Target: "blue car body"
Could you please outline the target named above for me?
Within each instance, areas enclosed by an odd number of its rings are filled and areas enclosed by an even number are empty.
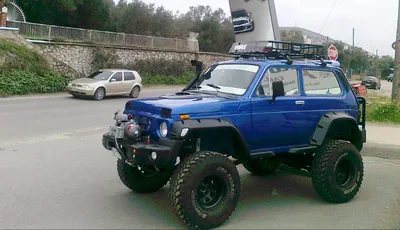
[[[269,103],[270,97],[260,97],[256,95],[256,90],[264,73],[272,68],[287,68],[288,64],[282,61],[248,60],[231,60],[213,64],[210,68],[217,65],[241,64],[246,65],[257,65],[259,68],[247,90],[243,95],[227,95],[193,94],[191,98],[184,95],[174,95],[148,98],[128,101],[123,113],[137,115],[139,123],[143,125],[139,119],[144,117],[152,119],[148,134],[154,141],[161,138],[159,128],[161,121],[165,121],[170,131],[174,122],[179,120],[182,114],[189,115],[190,119],[223,119],[232,123],[240,132],[251,154],[270,151],[277,153],[284,153],[293,148],[300,148],[309,146],[316,127],[322,116],[329,112],[343,112],[358,120],[359,103],[355,94],[340,68],[334,65],[323,67],[312,62],[302,61],[294,62],[289,66],[298,70],[299,76],[300,95],[293,96],[277,97],[275,103]],[[320,95],[307,96],[304,91],[302,69],[332,71],[337,76],[343,94],[334,96]],[[171,113],[171,118],[164,118],[159,115],[162,109],[169,109]],[[304,102],[301,106],[295,103],[299,101]]]

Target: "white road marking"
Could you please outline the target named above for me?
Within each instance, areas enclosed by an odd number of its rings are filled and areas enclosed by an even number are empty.
[[[108,129],[108,126],[105,126],[101,127],[89,127],[80,129],[70,132],[66,132],[49,135],[43,135],[25,139],[13,140],[8,140],[5,142],[0,142],[0,148],[3,148],[12,146],[16,146],[24,144],[33,144],[41,142],[45,142],[57,140],[69,139],[73,138],[76,134],[83,133],[98,131],[102,130],[104,131]]]

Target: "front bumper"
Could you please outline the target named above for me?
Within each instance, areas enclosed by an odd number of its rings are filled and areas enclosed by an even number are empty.
[[[234,28],[234,32],[236,33],[240,33],[249,32],[253,30],[254,28],[253,23],[251,22],[250,22],[243,24],[239,25],[235,25]]]
[[[84,88],[71,86],[67,86],[66,88],[68,93],[72,95],[85,95],[90,96],[94,95],[94,89]]]
[[[123,161],[124,160],[130,162],[128,163],[137,164],[141,166],[152,165],[163,167],[170,167],[176,164],[182,142],[178,140],[174,140],[169,138],[164,138],[159,140],[156,144],[148,144],[144,142],[136,142],[120,141],[119,143],[122,147],[122,152],[118,152]],[[115,139],[107,133],[103,135],[102,140],[103,147],[108,150],[116,149]],[[152,158],[153,151],[156,155],[156,159]]]

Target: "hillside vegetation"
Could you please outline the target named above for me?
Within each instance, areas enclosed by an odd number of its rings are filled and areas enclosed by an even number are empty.
[[[2,51],[0,54],[0,96],[20,95],[36,93],[46,93],[63,91],[66,85],[66,81],[64,76],[51,70],[46,60],[38,53],[22,45],[16,44],[0,38],[0,50]]]

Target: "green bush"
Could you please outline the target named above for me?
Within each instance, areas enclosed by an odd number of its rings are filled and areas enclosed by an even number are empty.
[[[188,72],[186,72],[179,76],[170,76],[156,75],[144,74],[141,75],[142,79],[142,84],[147,85],[184,85],[188,84],[190,80],[194,77],[194,73]]]
[[[366,117],[367,121],[374,122],[381,122],[400,123],[400,106],[398,105],[393,101],[389,98],[381,97],[369,97],[371,98],[367,98],[368,105],[367,103]]]
[[[64,91],[67,83],[65,77],[57,73],[50,72],[39,74],[22,70],[9,70],[5,71],[0,71],[0,96],[21,95],[36,93],[48,93]]]
[[[1,51],[0,56],[3,56],[6,62],[1,64],[1,71],[12,70],[16,69],[21,70],[29,71],[41,74],[43,74],[51,70],[47,62],[40,54],[33,50],[28,48],[23,45],[16,44],[5,40],[0,38],[0,49]]]

